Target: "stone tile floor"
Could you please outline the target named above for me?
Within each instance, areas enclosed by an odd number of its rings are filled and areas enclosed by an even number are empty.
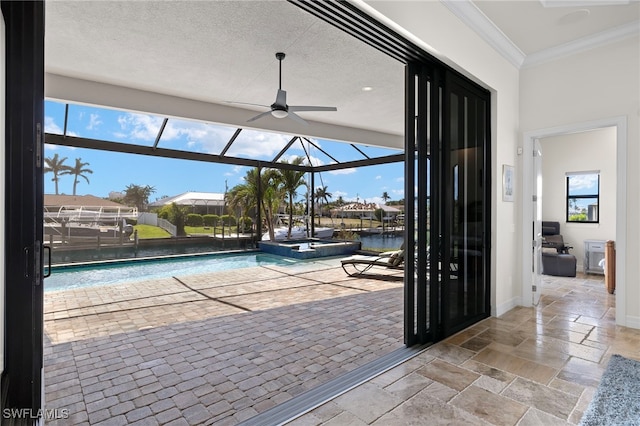
[[[397,275],[384,279],[348,278],[333,259],[286,268],[268,267],[143,282],[137,284],[45,294],[45,392],[47,409],[66,408],[72,416],[56,424],[125,425],[236,424],[402,346],[402,283]],[[416,357],[292,421],[290,425],[325,425],[488,424],[503,425],[576,424],[590,401],[609,357],[615,353],[640,360],[640,331],[615,326],[615,296],[607,294],[601,277],[591,276],[574,279],[546,277],[541,302],[537,308],[516,308],[499,318],[489,318],[436,345]]]
[[[71,417],[47,424],[117,425],[134,424],[139,425],[236,424],[402,346],[402,276],[398,271],[378,271],[386,275],[375,278],[350,278],[342,271],[336,258],[281,267],[269,266],[108,286],[45,293],[45,400],[47,409],[67,410]]]
[[[613,353],[640,360],[640,331],[615,325],[615,296],[606,292],[602,277],[590,275],[571,279],[545,276],[542,300],[536,308],[515,308],[499,318],[489,318],[431,347],[416,357],[346,393],[289,423],[293,426],[314,425],[491,425],[518,425],[525,426],[578,424],[592,397],[610,357]]]

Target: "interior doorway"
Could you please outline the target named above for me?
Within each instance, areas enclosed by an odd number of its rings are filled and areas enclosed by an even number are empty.
[[[584,255],[583,240],[592,235],[600,236],[613,235],[616,243],[616,322],[620,325],[625,325],[626,320],[624,300],[625,292],[624,254],[626,250],[626,196],[617,196],[607,202],[612,205],[608,213],[609,223],[604,224],[606,217],[600,215],[602,223],[566,223],[566,203],[557,200],[566,200],[566,186],[557,182],[559,170],[563,170],[562,175],[572,172],[592,171],[607,167],[597,149],[607,149],[595,144],[592,162],[589,164],[587,141],[595,136],[608,136],[611,140],[609,148],[613,153],[613,166],[607,169],[607,185],[599,190],[621,194],[626,194],[626,117],[619,117],[569,125],[529,132],[524,134],[523,144],[522,191],[523,196],[522,223],[522,264],[522,305],[531,306],[534,302],[533,275],[535,257],[531,255],[531,227],[525,225],[535,222],[534,208],[527,208],[535,198],[535,144],[539,139],[542,154],[543,174],[546,161],[552,165],[547,167],[547,174],[551,176],[552,182],[542,182],[542,216],[547,220],[555,220],[564,225],[565,240],[571,242],[578,261],[578,271],[582,269],[582,259]],[[574,155],[569,155],[563,150],[571,149]],[[584,148],[576,152],[576,145]],[[606,200],[601,200],[600,204],[605,204]]]

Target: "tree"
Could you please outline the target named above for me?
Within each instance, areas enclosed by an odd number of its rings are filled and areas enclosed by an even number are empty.
[[[270,238],[273,242],[275,238],[274,226],[275,222],[275,212],[277,212],[283,197],[283,193],[280,182],[280,176],[277,170],[267,169],[260,173],[259,168],[254,168],[249,170],[244,178],[245,182],[230,189],[227,193],[226,199],[232,207],[242,206],[246,212],[253,207],[260,208],[266,223]],[[258,200],[258,190],[259,184],[262,190],[262,198]]]
[[[55,184],[55,194],[58,195],[59,193],[59,189],[58,184],[59,180],[59,176],[67,173],[63,173],[71,168],[63,163],[68,159],[65,157],[60,159],[58,154],[56,153],[53,157],[49,158],[45,158],[45,164],[44,173],[48,173],[50,172],[54,174],[52,180]]]
[[[186,218],[188,213],[188,209],[184,207],[178,206],[175,202],[170,205],[168,217],[169,222],[176,226],[176,236],[186,236],[185,228]]]
[[[72,167],[68,167],[59,174],[64,175],[74,175],[73,191],[73,195],[76,195],[76,189],[79,182],[79,178],[81,177],[85,179],[88,184],[89,180],[86,176],[86,174],[91,174],[94,172],[90,169],[84,167],[89,165],[89,163],[82,162],[80,158],[76,158],[76,164]]]
[[[386,191],[384,192],[383,193],[381,197],[383,200],[386,205],[386,202],[391,198]]]
[[[123,198],[123,203],[130,206],[134,206],[140,211],[145,211],[148,204],[150,195],[155,192],[155,188],[149,185],[143,186],[138,185],[134,184],[130,184],[124,189],[125,194]]]
[[[281,189],[288,198],[289,213],[288,230],[287,240],[291,238],[291,234],[293,221],[293,215],[294,205],[293,200],[297,195],[297,189],[301,186],[306,184],[304,178],[305,172],[296,170],[286,169],[279,169],[279,176],[281,185]],[[302,164],[304,160],[302,157],[296,157],[291,164],[298,165]],[[287,161],[281,161],[286,164],[287,164]]]
[[[281,177],[278,171],[274,169],[266,169],[261,175],[261,183],[263,191],[262,199],[260,200],[266,221],[270,239],[271,241],[275,241],[275,223],[277,218],[276,214],[284,197],[284,191],[282,190]]]
[[[327,186],[322,186],[324,187],[317,187],[314,196],[315,200],[319,203],[320,208],[319,217],[323,216],[322,215],[322,202],[327,203],[328,199],[332,198],[332,194],[327,191]]]
[[[244,179],[245,183],[237,185],[229,190],[225,190],[225,202],[231,210],[239,209],[241,213],[241,217],[247,217],[250,210],[257,207],[257,178],[258,169],[255,168],[248,171]]]

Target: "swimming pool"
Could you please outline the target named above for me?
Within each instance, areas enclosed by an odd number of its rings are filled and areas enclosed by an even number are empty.
[[[53,267],[51,275],[44,279],[44,291],[67,290],[77,288],[117,284],[125,282],[132,282],[176,276],[197,274],[266,265],[284,266],[294,264],[296,260],[274,255],[257,252],[249,253],[215,254],[159,259],[144,259],[133,261],[106,262],[95,264],[60,266]]]

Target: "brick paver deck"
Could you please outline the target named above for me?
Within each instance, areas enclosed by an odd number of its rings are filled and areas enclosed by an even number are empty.
[[[349,278],[334,258],[283,267],[268,266],[102,287],[45,293],[45,396],[47,409],[67,409],[71,417],[48,424],[124,425],[189,424],[236,424],[402,346],[402,273],[377,270],[388,276],[373,278]]]

